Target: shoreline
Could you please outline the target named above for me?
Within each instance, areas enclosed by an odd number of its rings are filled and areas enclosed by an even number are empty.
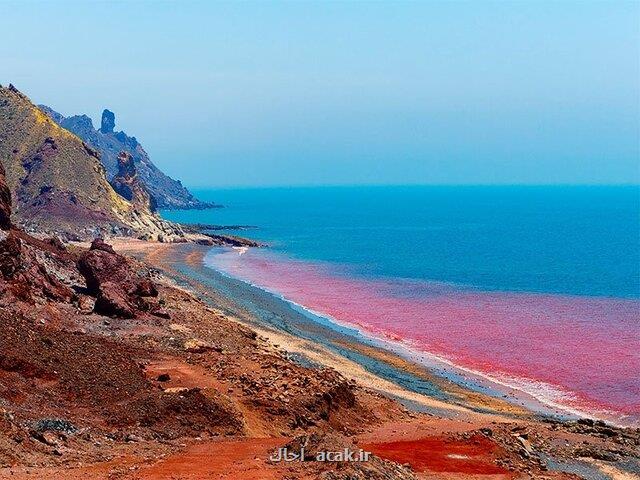
[[[410,341],[398,337],[394,334],[387,334],[370,330],[365,326],[340,320],[289,299],[277,292],[245,280],[236,279],[270,294],[329,328],[345,329],[354,333],[350,336],[354,338],[356,343],[374,347],[400,357],[410,364],[415,364],[425,368],[431,373],[452,381],[462,388],[477,393],[482,393],[494,398],[502,398],[514,405],[525,409],[535,415],[565,420],[574,420],[582,418],[604,421],[611,425],[622,428],[640,428],[640,418],[636,415],[628,414],[614,408],[608,409],[603,406],[579,403],[580,394],[548,382],[489,371],[484,371],[458,364],[454,361],[422,349]],[[230,278],[236,278],[207,263],[207,252],[201,261],[208,268]]]
[[[238,316],[230,309],[235,319],[245,324],[287,351],[305,357],[312,362],[345,371],[354,379],[389,396],[398,399],[411,409],[426,408],[440,413],[448,411],[481,413],[512,418],[547,418],[557,420],[575,420],[582,417],[594,417],[585,412],[572,411],[567,407],[547,403],[526,392],[492,378],[488,375],[465,368],[431,354],[413,349],[408,345],[375,335],[356,326],[341,322],[291,301],[273,292],[232,277],[206,266],[205,259],[210,249],[196,248],[184,256],[169,244],[140,246],[135,242],[125,240],[115,245],[120,249],[136,255],[144,254],[145,260],[183,280],[200,295],[211,297],[218,304],[238,302],[237,298],[226,298],[210,284],[203,285],[201,278],[197,280],[191,277],[205,275],[208,270],[237,283],[242,283],[264,292],[310,319],[317,329],[329,331],[321,333],[317,331],[301,337],[284,331],[286,327],[265,326],[259,319]],[[399,375],[404,375],[425,381],[436,387],[430,392],[421,393],[419,387],[407,388],[407,378],[404,386],[397,381]],[[176,265],[183,262],[198,273],[194,275],[176,270]],[[330,338],[331,342],[343,349],[328,348],[321,335],[332,337],[337,333],[339,338]],[[390,368],[377,368],[378,372],[372,373],[371,361],[379,362]],[[349,359],[355,353],[361,361]],[[600,418],[613,424],[609,418]],[[252,295],[245,291],[242,295]]]
[[[228,307],[223,310],[214,309],[216,313],[220,313],[250,328],[266,339],[277,348],[283,349],[289,353],[303,356],[309,363],[333,368],[368,387],[387,394],[396,399],[412,402],[429,410],[447,411],[453,414],[476,414],[471,409],[437,400],[406,390],[390,381],[369,372],[360,365],[329,350],[318,343],[267,327],[249,319],[249,315],[238,315],[230,312]],[[186,275],[180,273],[170,267],[172,260],[168,260],[175,245],[125,240],[113,242],[114,247],[120,252],[135,256],[170,275],[174,281],[181,279],[177,286],[185,289],[203,300],[215,300],[218,304],[224,306],[234,299],[224,297],[219,293],[210,290],[194,279],[185,279]],[[201,250],[196,250],[185,257],[190,265],[199,265],[205,253]],[[358,348],[353,343],[350,348]]]

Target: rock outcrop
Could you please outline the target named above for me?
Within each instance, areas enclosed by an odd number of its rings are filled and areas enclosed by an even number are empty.
[[[11,192],[6,182],[4,167],[0,163],[0,229],[5,230],[9,230],[11,226]]]
[[[156,210],[155,200],[151,197],[143,184],[139,180],[133,158],[129,153],[122,151],[118,157],[118,174],[112,179],[111,184],[115,191],[135,206],[153,212]]]
[[[100,133],[106,134],[113,133],[115,125],[115,117],[114,113],[107,109],[105,109],[102,114]]]
[[[167,176],[153,164],[145,150],[135,137],[129,136],[123,131],[115,131],[115,114],[107,109],[103,110],[100,128],[94,129],[91,119],[85,115],[80,115],[65,117],[44,104],[38,107],[59,125],[75,134],[97,151],[106,170],[107,179],[112,180],[118,173],[118,156],[123,150],[132,156],[141,182],[160,209],[198,209],[215,207],[216,205],[198,200],[178,181]]]
[[[54,275],[50,273],[46,265],[66,260],[66,249],[58,244],[50,242],[41,245],[35,240],[12,228],[10,219],[11,211],[11,193],[6,183],[4,170],[0,165],[0,297],[11,297],[27,302],[32,302],[34,291],[45,297],[57,300],[70,300],[73,296],[72,290],[66,286]]]
[[[96,297],[94,311],[103,315],[124,318],[134,318],[141,311],[155,311],[151,304],[144,299],[158,296],[158,290],[149,277],[137,273],[127,258],[116,253],[111,246],[100,239],[96,239],[92,243],[89,251],[82,254],[77,263],[78,270],[85,279],[88,291],[92,295]]]
[[[6,171],[6,182],[14,202],[13,221],[35,235],[56,235],[72,239],[84,239],[104,235],[134,235],[152,239],[162,238],[169,241],[182,235],[179,227],[163,221],[149,210],[133,204],[115,192],[107,180],[98,152],[66,129],[62,128],[13,86],[0,87],[0,160]]]

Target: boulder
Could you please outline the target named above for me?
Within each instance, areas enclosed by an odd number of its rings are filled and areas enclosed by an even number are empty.
[[[136,315],[136,307],[127,294],[121,290],[118,284],[111,282],[105,282],[101,287],[96,299],[94,311],[103,315],[121,318],[134,318]]]
[[[92,243],[90,250],[82,254],[77,263],[78,270],[85,279],[88,293],[96,297],[94,311],[101,314],[122,318],[134,318],[139,311],[148,311],[153,308],[142,297],[151,297],[159,295],[157,288],[150,278],[140,275],[128,259],[116,253],[111,246],[100,239],[96,239]]]

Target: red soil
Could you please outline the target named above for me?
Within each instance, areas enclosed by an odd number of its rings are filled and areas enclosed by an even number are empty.
[[[386,442],[382,443],[372,443],[361,445],[362,448],[386,459],[402,464],[406,463],[410,464],[414,471],[421,472],[426,471],[488,475],[495,474],[509,474],[509,471],[498,466],[494,463],[499,447],[493,442],[481,435],[475,435],[463,441],[444,437],[428,437],[416,440]]]
[[[283,444],[287,440],[280,438],[269,439],[251,439],[232,441],[208,442],[191,446],[185,451],[167,458],[149,467],[141,469],[133,476],[137,480],[154,479],[152,480],[199,480],[209,478],[224,480],[273,480],[282,478],[282,471],[276,467],[268,464],[267,460],[273,449]]]

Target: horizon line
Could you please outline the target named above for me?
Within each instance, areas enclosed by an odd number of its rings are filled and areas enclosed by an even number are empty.
[[[441,188],[464,187],[529,187],[533,188],[540,187],[627,187],[633,187],[640,188],[640,182],[636,183],[628,182],[630,183],[409,183],[405,184],[401,183],[350,184],[284,184],[262,185],[191,185],[185,184],[185,187],[191,190],[198,190],[215,189],[219,190],[242,189],[268,189],[291,188],[373,188],[396,187],[436,187]]]

